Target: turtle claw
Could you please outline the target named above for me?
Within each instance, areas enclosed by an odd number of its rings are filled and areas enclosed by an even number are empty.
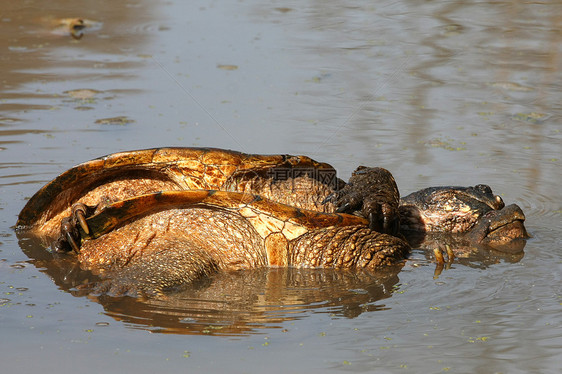
[[[64,253],[66,252],[73,251],[78,254],[79,250],[79,246],[77,241],[79,241],[80,235],[76,227],[75,223],[72,222],[72,216],[64,218],[61,222],[60,231],[60,236],[53,242],[51,246],[54,252],[60,252]]]
[[[438,248],[434,248],[434,250],[433,250],[437,264],[443,265],[445,262],[445,261],[442,250]]]
[[[65,235],[67,240],[74,252],[78,254],[79,252],[79,247],[72,235],[72,233],[68,232]]]
[[[393,233],[391,234],[396,235],[399,233],[400,229],[400,220],[397,211],[395,212],[388,213],[383,211],[383,224],[384,232],[389,233]]]
[[[87,222],[86,223],[87,206],[81,203],[80,203],[73,205],[72,210],[73,216],[74,216],[80,225],[83,231],[88,235],[90,232]]]
[[[380,214],[376,214],[374,211],[370,211],[368,216],[369,224],[369,228],[372,230],[380,232],[387,232],[383,223],[381,223]],[[382,220],[383,220],[384,223],[384,217]]]
[[[66,252],[73,251],[79,254],[82,235],[80,228],[86,235],[90,235],[90,230],[86,220],[86,217],[95,211],[95,207],[89,207],[82,203],[77,203],[72,206],[70,216],[65,218],[61,222],[59,238],[52,243],[53,250],[57,252]]]
[[[436,267],[434,273],[434,279],[437,279],[444,269],[449,269],[455,257],[456,257],[453,251],[448,244],[446,246],[447,258],[446,262],[442,250],[439,248],[434,248],[433,251],[435,256],[436,262]]]
[[[346,203],[336,209],[336,212],[339,213],[343,213],[351,209],[352,209],[352,207],[350,203]]]
[[[369,215],[368,220],[369,218],[369,229],[374,230],[376,229],[375,217],[373,212],[370,212]]]

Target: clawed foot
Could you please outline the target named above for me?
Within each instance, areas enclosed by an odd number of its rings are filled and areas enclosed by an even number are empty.
[[[60,252],[74,251],[75,253],[79,253],[81,241],[80,227],[85,234],[89,234],[90,232],[86,219],[87,216],[92,215],[96,207],[89,207],[81,203],[77,203],[72,206],[70,216],[65,218],[61,221],[61,233],[58,239],[53,242],[52,246],[55,251]]]
[[[447,244],[446,246],[447,258],[446,262],[444,257],[443,252],[440,248],[434,248],[434,253],[436,261],[436,267],[434,273],[434,279],[437,279],[445,267],[448,269],[451,265],[455,257],[453,250]]]
[[[369,226],[372,230],[393,235],[397,235],[399,231],[399,216],[398,212],[399,198],[399,192],[395,181],[391,173],[385,169],[381,168],[371,168],[360,166],[352,175],[347,185],[342,189],[332,194],[325,199],[323,203],[330,202],[334,204],[338,213],[343,213],[358,214],[369,220]]]

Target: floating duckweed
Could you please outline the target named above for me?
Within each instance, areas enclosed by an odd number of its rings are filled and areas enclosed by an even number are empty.
[[[452,145],[450,141],[446,141],[434,138],[428,141],[423,142],[425,145],[437,148],[440,148],[451,151],[459,151],[466,150],[466,148],[464,147],[456,147]],[[461,143],[464,144],[466,143]]]
[[[100,119],[95,121],[96,124],[109,125],[125,125],[130,123],[134,123],[135,121],[125,116],[119,116],[117,117],[108,118]]]
[[[474,343],[478,341],[485,342],[490,339],[488,338],[490,337],[483,336],[485,337],[479,337],[473,338],[475,337],[469,337],[467,342]]]
[[[217,64],[217,68],[224,70],[228,70],[230,71],[239,69],[237,65],[219,64],[218,66]]]
[[[535,124],[540,123],[544,121],[548,118],[547,114],[535,112],[530,112],[532,113],[518,113],[513,116],[513,119],[527,122]]]
[[[496,82],[489,84],[493,87],[495,87],[507,90],[514,91],[524,92],[533,91],[533,88],[521,85],[517,83],[511,82]]]
[[[224,326],[220,326],[210,325],[206,327],[206,328],[201,331],[206,334],[210,334],[212,331],[213,330],[220,330],[224,328]]]

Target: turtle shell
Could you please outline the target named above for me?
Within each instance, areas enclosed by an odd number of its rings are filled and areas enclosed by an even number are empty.
[[[101,199],[109,199],[106,204],[139,195],[161,191],[195,190],[200,189],[210,190],[233,189],[241,191],[248,190],[248,185],[256,179],[279,178],[280,171],[293,170],[322,170],[321,177],[331,174],[334,181],[339,182],[335,177],[335,171],[330,165],[318,162],[306,156],[278,155],[262,155],[246,154],[234,151],[210,148],[176,148],[157,148],[115,153],[80,164],[61,174],[38,191],[27,203],[20,213],[16,227],[50,235],[57,231],[62,217],[69,215],[69,207],[79,201],[89,205],[98,205]]]

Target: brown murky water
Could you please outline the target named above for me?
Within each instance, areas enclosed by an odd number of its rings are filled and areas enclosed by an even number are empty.
[[[561,228],[562,80],[562,4],[558,2],[349,2],[341,1],[265,3],[256,1],[196,2],[138,0],[126,2],[3,1],[0,21],[0,317],[2,338],[0,357],[5,372],[153,372],[160,369],[195,372],[407,372],[558,373],[562,364]],[[221,147],[256,153],[305,154],[336,166],[344,179],[358,164],[383,166],[393,171],[403,194],[429,185],[487,183],[509,203],[516,202],[524,209],[531,235],[522,258],[489,253],[457,261],[436,279],[430,257],[417,250],[403,271],[376,278],[326,271],[267,270],[218,275],[166,300],[140,301],[81,295],[73,285],[86,275],[61,263],[51,264],[42,249],[30,241],[18,241],[12,228],[26,199],[50,179],[74,164],[120,150],[172,145]],[[60,19],[82,17],[87,27],[69,32],[70,21]]]

